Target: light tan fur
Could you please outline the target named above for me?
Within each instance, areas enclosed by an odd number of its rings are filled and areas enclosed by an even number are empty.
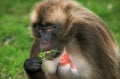
[[[46,79],[120,79],[119,76],[120,74],[118,68],[119,70],[118,55],[118,48],[114,39],[112,36],[112,35],[104,23],[99,17],[92,12],[80,5],[74,1],[70,0],[46,0],[36,6],[31,15],[31,22],[32,24],[40,22],[44,25],[49,24],[49,23],[54,25],[59,28],[62,29],[59,34],[57,38],[59,40],[65,41],[66,45],[65,44],[66,49],[69,54],[71,59],[75,64],[77,68],[78,73],[76,74],[80,74],[78,76],[72,75],[72,78],[71,75],[68,73],[70,72],[62,71],[61,72],[62,68],[59,68],[59,63],[58,65],[59,60],[59,56],[56,60],[43,61],[44,64],[43,69],[47,77]],[[38,55],[39,51],[35,51],[39,49],[32,48],[31,53],[31,57],[34,56],[34,57]],[[39,46],[35,43],[34,42],[33,47],[37,47]],[[63,76],[62,72],[65,73],[67,73],[66,76]],[[57,68],[58,66],[58,70]]]

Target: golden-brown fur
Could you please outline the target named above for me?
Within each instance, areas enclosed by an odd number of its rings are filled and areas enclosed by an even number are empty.
[[[59,31],[57,39],[58,40],[61,42],[65,43],[66,48],[71,57],[71,58],[76,64],[78,66],[79,73],[79,76],[84,76],[75,79],[120,79],[119,75],[120,75],[118,68],[118,51],[117,46],[110,32],[106,26],[100,18],[90,11],[77,3],[71,0],[45,0],[37,5],[33,11],[31,15],[31,22],[32,26],[36,23],[40,22],[43,24],[51,24],[56,25],[57,28],[58,26],[60,31]],[[40,50],[38,44],[39,43],[38,38],[34,37],[35,41],[32,47],[30,57],[37,57],[39,53]],[[82,66],[86,66],[84,67],[89,69],[87,70],[86,71],[79,68],[80,67],[82,67]],[[63,77],[59,77],[58,75],[58,79],[60,79]],[[59,70],[56,75],[56,77],[59,73]],[[51,76],[49,79],[53,79]],[[55,76],[54,79],[57,79]],[[33,34],[34,35],[35,35],[34,31]],[[75,57],[72,56],[74,55]],[[85,65],[80,65],[83,64]],[[38,78],[41,79],[43,78]]]

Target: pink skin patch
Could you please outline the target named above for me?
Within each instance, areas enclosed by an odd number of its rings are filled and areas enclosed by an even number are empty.
[[[60,64],[61,66],[65,66],[69,64],[70,65],[72,69],[76,69],[75,65],[74,65],[70,59],[70,58],[65,48],[64,49],[63,53],[60,59]]]

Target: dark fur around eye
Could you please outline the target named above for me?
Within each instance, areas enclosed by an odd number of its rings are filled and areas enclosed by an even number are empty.
[[[35,30],[42,29],[42,27],[43,25],[39,23],[36,23],[32,25],[32,28]]]
[[[48,23],[44,25],[41,23],[36,23],[32,25],[34,30],[42,30],[55,29],[57,27],[53,25],[54,24]]]

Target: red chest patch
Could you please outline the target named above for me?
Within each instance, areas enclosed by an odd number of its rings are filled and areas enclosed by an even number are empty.
[[[60,59],[60,64],[61,66],[65,66],[69,64],[71,67],[72,68],[77,68],[75,66],[70,59],[69,55],[65,49],[65,47],[62,55]]]

